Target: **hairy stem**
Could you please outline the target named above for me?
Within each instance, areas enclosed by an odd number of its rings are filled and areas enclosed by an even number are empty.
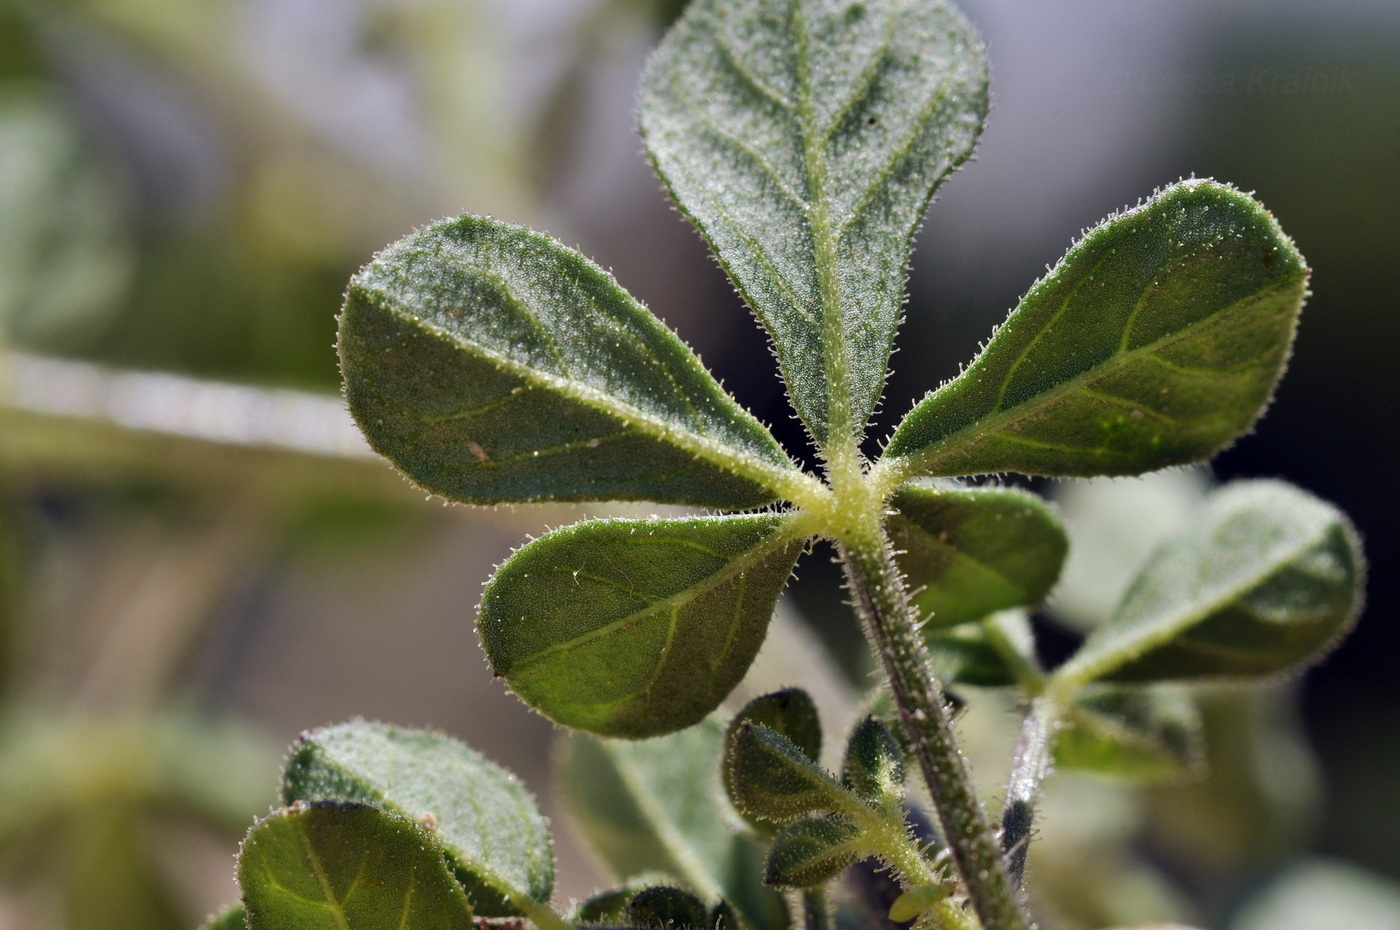
[[[803,930],[833,930],[833,924],[828,905],[825,885],[803,890],[801,896],[803,915]]]
[[[1021,908],[990,822],[975,793],[969,773],[953,733],[941,688],[930,667],[927,651],[915,624],[915,616],[880,520],[863,521],[839,540],[840,553],[861,622],[888,678],[899,709],[901,722],[929,788],[946,842],[972,904],[985,930],[1029,930],[1031,924]]]
[[[1023,721],[1018,737],[1009,778],[1002,818],[1002,845],[1013,887],[1019,888],[1023,880],[1030,837],[1034,822],[1035,804],[1041,784],[1050,771],[1055,732],[1060,714],[1058,701],[1042,696],[1034,699]]]

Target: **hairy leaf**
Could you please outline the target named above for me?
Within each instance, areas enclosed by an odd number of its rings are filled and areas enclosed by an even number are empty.
[[[730,744],[727,762],[732,771],[731,783],[735,791],[734,800],[739,809],[750,816],[777,823],[786,823],[813,811],[828,810],[844,801],[845,789],[786,737],[760,724],[744,722],[736,731]]]
[[[626,904],[623,914],[627,926],[650,928],[682,930],[715,930],[709,922],[709,910],[701,900],[690,892],[678,888],[662,886],[643,889]]]
[[[897,740],[884,724],[872,716],[867,716],[859,722],[853,730],[847,745],[842,772],[842,783],[862,799],[877,804],[897,804],[903,799],[904,777],[904,753]]]
[[[333,801],[359,802],[388,810],[425,825],[437,838],[479,916],[518,916],[528,900],[547,905],[553,888],[553,860],[548,829],[532,797],[511,773],[445,734],[358,721],[306,733],[293,748],[283,776],[283,803]]]
[[[810,759],[817,760],[820,756],[822,737],[820,720],[816,706],[809,694],[802,689],[791,688],[758,697],[749,702],[730,722],[726,730],[725,747],[726,757],[732,750],[734,737],[741,725],[748,722],[761,724],[787,737]],[[733,768],[728,765],[721,765],[727,795],[732,799],[737,796]],[[773,825],[760,819],[751,817],[741,811],[750,826],[762,833],[771,835],[778,832]]]
[[[1357,536],[1344,515],[1327,503],[1280,481],[1247,481],[1229,485],[1210,496],[1205,512],[1157,550],[1115,611],[1056,676],[1069,686],[1094,680],[1141,681],[1255,677],[1279,674],[1316,660],[1350,627],[1359,606],[1364,561]]]
[[[641,127],[654,164],[680,206],[705,235],[739,289],[772,337],[796,409],[819,442],[825,442],[833,414],[860,431],[883,390],[887,362],[901,307],[910,242],[936,186],[973,151],[987,107],[986,60],[975,31],[950,4],[936,0],[698,0],[692,3],[651,60],[641,91]]]
[[[714,709],[741,679],[763,640],[777,598],[804,543],[793,536],[791,518],[775,515],[642,521],[620,520],[586,522],[550,533],[523,548],[502,565],[483,595],[478,627],[491,666],[525,702],[561,724],[608,736],[645,737],[692,725]]]
[[[662,872],[712,904],[722,898],[730,901],[750,930],[784,930],[788,925],[787,909],[780,895],[760,884],[762,851],[756,843],[730,826],[738,819],[725,798],[719,770],[725,728],[712,717],[697,726],[663,737],[640,741],[605,740],[573,733],[561,743],[560,776],[573,815],[588,843],[619,879]]]
[[[384,250],[352,280],[340,324],[339,352],[349,407],[371,444],[424,488],[452,499],[471,502],[629,499],[747,508],[776,499],[796,471],[763,425],[738,407],[679,340],[598,266],[546,236],[486,218],[469,216],[427,227]]]
[[[966,475],[1007,471],[1054,476],[1129,475],[1205,459],[1248,429],[1264,408],[1286,361],[1309,274],[1301,255],[1257,200],[1213,181],[1190,180],[1169,187],[1140,206],[1109,219],[1087,234],[1029,293],[965,372],[918,404],[892,436],[886,455],[907,459],[896,467],[910,474]]]
[[[473,927],[472,912],[461,887],[455,881],[440,850],[423,829],[395,814],[364,805],[329,803],[278,810],[253,826],[238,858],[238,878],[247,911],[248,930],[469,930]]]
[[[1144,689],[1106,688],[1083,696],[1068,709],[1063,725],[1055,734],[1054,759],[1058,768],[1093,772],[1137,782],[1164,782],[1190,780],[1205,773],[1204,732],[1200,712],[1190,698],[1175,688],[1157,687]]]
[[[1040,603],[1054,585],[1068,550],[1068,539],[1061,521],[1041,499],[1027,492],[1003,488],[951,489],[906,485],[893,498],[894,515],[888,519],[890,538],[900,554],[897,561],[907,580],[916,606],[927,615],[933,627],[944,627],[975,620],[1004,609]]]
[[[766,858],[764,881],[768,884],[782,887],[799,888],[821,885],[835,878],[860,857],[860,831],[857,826],[839,817],[829,815],[814,819],[801,820],[788,827],[775,838]]]
[[[230,906],[218,913],[211,916],[201,928],[201,930],[246,930],[247,926],[245,910],[243,904],[239,903]]]

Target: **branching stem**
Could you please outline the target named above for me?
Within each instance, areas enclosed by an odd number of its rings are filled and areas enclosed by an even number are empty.
[[[877,510],[869,519],[857,522],[837,542],[863,628],[882,665],[899,708],[901,722],[928,785],[944,835],[969,898],[985,930],[1030,930],[1030,923],[1019,902],[989,819],[978,799],[954,735],[941,688],[930,667],[927,650],[917,630],[914,613]]]

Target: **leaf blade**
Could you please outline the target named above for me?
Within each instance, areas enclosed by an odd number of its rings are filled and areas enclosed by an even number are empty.
[[[768,515],[681,519],[591,521],[549,533],[520,550],[500,568],[483,595],[477,627],[491,666],[523,700],[557,722],[603,735],[641,737],[669,732],[702,720],[738,683],[762,643],[775,602],[804,543],[799,517]]]
[[[773,340],[796,410],[821,445],[836,414],[839,429],[862,430],[883,390],[885,371],[904,292],[904,277],[912,236],[938,184],[973,151],[987,108],[985,55],[973,28],[949,3],[882,0],[849,4],[807,0],[790,4],[766,0],[724,5],[708,0],[691,4],[653,57],[642,82],[641,129],[654,165],[683,212],[696,224]]]
[[[367,804],[430,825],[479,916],[526,916],[531,901],[547,906],[554,885],[553,858],[549,830],[532,797],[511,773],[445,734],[358,721],[305,733],[293,748],[283,773],[283,803],[352,802]]]
[[[942,489],[908,484],[897,492],[891,507],[898,512],[887,520],[891,538],[900,554],[897,561],[913,594],[912,600],[934,627],[941,628],[980,619],[1001,610],[1040,603],[1055,584],[1069,547],[1064,526],[1051,509],[1035,495],[1010,488],[974,488]]]
[[[1126,682],[1258,677],[1281,674],[1318,659],[1350,628],[1359,609],[1365,567],[1359,541],[1347,518],[1334,507],[1290,485],[1275,481],[1244,481],[1225,486],[1210,497],[1204,515],[1159,548],[1109,619],[1053,677],[1067,688],[1096,680]]]
[[[919,403],[898,428],[885,451],[905,474],[966,475],[1008,471],[1051,476],[1130,475],[1208,458],[1250,427],[1267,404],[1289,352],[1309,273],[1300,254],[1269,213],[1249,196],[1216,182],[1191,180],[1171,186],[1138,207],[1105,221],[1081,239],[1049,274],[1035,285],[966,371]]]
[[[331,803],[278,810],[254,825],[238,856],[238,876],[247,912],[247,930],[371,930],[394,926],[405,930],[468,930],[473,926],[471,909],[463,892],[452,877],[439,850],[424,832],[401,817],[364,805]]]
[[[658,871],[667,873],[711,904],[722,898],[731,902],[748,926],[757,930],[784,930],[788,925],[787,909],[780,895],[759,883],[763,853],[757,844],[730,826],[737,822],[736,812],[726,803],[720,772],[724,725],[712,716],[694,727],[662,737],[634,742],[602,739],[575,732],[561,742],[560,766],[572,813],[587,841],[620,880]]]
[[[475,503],[545,500],[650,500],[742,509],[773,501],[795,482],[796,469],[765,428],[724,392],[685,345],[598,266],[546,236],[483,217],[467,216],[430,226],[385,249],[353,278],[340,319],[339,349],[347,402],[370,443],[423,488],[452,499]]]

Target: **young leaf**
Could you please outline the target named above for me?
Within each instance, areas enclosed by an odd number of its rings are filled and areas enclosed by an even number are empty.
[[[896,804],[903,799],[904,774],[904,753],[899,744],[886,726],[872,716],[867,716],[856,725],[848,742],[842,773],[842,783],[862,799],[877,804]]]
[[[1165,782],[1190,780],[1204,774],[1205,762],[1204,732],[1200,712],[1190,698],[1176,689],[1157,687],[1144,689],[1108,688],[1083,696],[1072,704],[1060,729],[1056,732],[1053,752],[1056,765],[1062,769],[1094,772],[1137,782]]]
[[[999,610],[1040,603],[1054,585],[1068,550],[1068,539],[1061,521],[1041,499],[1030,493],[1007,488],[945,489],[907,484],[893,498],[894,515],[887,520],[891,539],[900,555],[897,562],[905,575],[916,606],[928,616],[932,626],[945,627],[980,619]]]
[[[229,906],[217,914],[211,916],[201,928],[201,930],[247,930],[246,913],[243,905],[240,903]]]
[[[895,466],[901,473],[956,476],[1007,471],[1053,476],[1131,475],[1208,458],[1251,426],[1266,404],[1287,359],[1309,272],[1296,248],[1258,201],[1232,188],[1207,180],[1190,180],[1169,187],[1140,206],[1109,219],[1087,234],[1025,297],[966,372],[919,403],[892,436],[886,455],[906,459]]]
[[[787,930],[787,909],[780,895],[760,883],[762,852],[757,844],[734,829],[735,814],[725,800],[719,772],[724,730],[721,722],[711,717],[697,726],[663,737],[641,741],[603,740],[575,733],[561,742],[559,783],[564,785],[571,812],[591,847],[619,879],[661,872],[708,901],[729,900],[750,930]]]
[[[764,882],[778,887],[805,888],[823,884],[835,878],[860,857],[860,831],[857,826],[837,816],[828,815],[820,818],[800,820],[782,831],[774,840],[766,858]]]
[[[681,208],[709,241],[729,274],[772,338],[796,409],[818,441],[825,443],[833,414],[844,420],[837,428],[862,429],[883,390],[887,362],[901,307],[910,242],[937,185],[972,152],[987,109],[986,60],[975,31],[950,4],[939,0],[794,0],[748,0],[738,3],[693,1],[654,56],[642,81],[641,128],[655,167]]]
[[[389,926],[403,930],[469,930],[473,927],[472,912],[462,888],[455,882],[440,851],[423,829],[397,815],[364,805],[327,803],[278,810],[253,826],[238,857],[238,878],[247,911],[247,930],[380,930]]]
[[[1211,495],[1204,513],[1184,532],[1165,542],[1130,588],[1110,619],[1087,639],[1081,650],[1055,675],[1066,686],[1097,680],[1132,682],[1273,676],[1316,660],[1351,626],[1359,605],[1364,562],[1356,535],[1346,517],[1327,503],[1280,481],[1250,481],[1231,484]]]
[[[644,889],[632,898],[625,907],[623,916],[627,926],[651,928],[658,930],[715,930],[709,923],[709,910],[701,900],[689,892],[678,888],[661,886]]]
[[[483,595],[478,626],[490,665],[524,701],[560,724],[604,735],[636,738],[668,732],[696,723],[716,707],[742,677],[761,644],[776,601],[802,547],[789,516],[761,515],[673,520],[616,520],[587,522],[552,532],[524,547],[502,565]]]
[[[806,691],[796,688],[791,688],[758,697],[749,702],[730,722],[726,730],[725,743],[725,757],[729,759],[737,730],[745,723],[757,723],[785,736],[813,762],[820,757],[822,738],[821,726],[816,705]],[[737,798],[733,767],[726,764],[721,766],[727,795],[732,799]],[[752,827],[763,833],[776,833],[776,829],[769,823],[744,815]]]
[[[741,811],[753,817],[778,823],[786,823],[810,812],[838,808],[845,803],[847,796],[844,788],[784,736],[760,724],[743,722],[734,734],[727,761],[732,771],[731,783],[735,789],[734,801]]]
[[[548,905],[553,885],[553,859],[548,828],[529,793],[513,775],[458,741],[439,733],[358,721],[306,733],[293,748],[283,775],[283,803],[335,801],[365,803],[422,823],[435,835],[479,916],[520,916],[527,912],[530,902]]]
[[[452,499],[476,503],[543,500],[650,500],[743,509],[775,500],[796,473],[790,460],[758,421],[738,407],[676,336],[592,262],[546,236],[486,218],[469,216],[427,227],[384,250],[352,280],[340,322],[339,349],[347,402],[370,443],[424,488]]]

